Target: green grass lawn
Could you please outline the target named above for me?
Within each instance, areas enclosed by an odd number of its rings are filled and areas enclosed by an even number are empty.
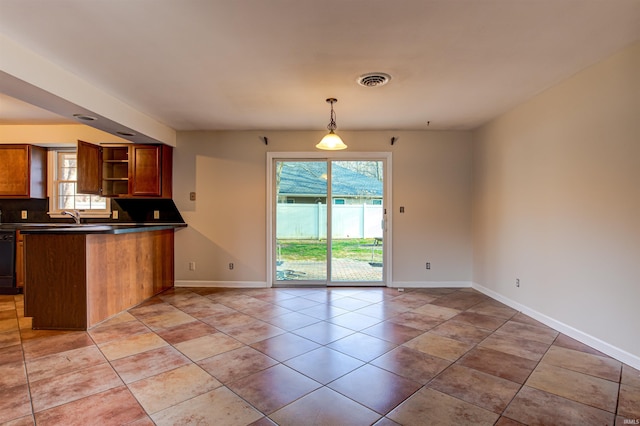
[[[326,240],[286,240],[282,239],[277,241],[279,248],[279,259],[293,261],[326,261],[327,245]],[[332,254],[333,258],[349,259],[370,262],[372,258],[372,245],[375,239],[372,238],[368,239],[333,239]],[[382,253],[382,245],[374,248],[374,260],[380,260]]]

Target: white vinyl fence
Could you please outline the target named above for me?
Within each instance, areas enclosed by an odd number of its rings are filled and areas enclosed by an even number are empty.
[[[279,203],[277,207],[276,235],[278,239],[326,239],[326,227],[327,206],[323,204],[289,204]],[[333,238],[369,238],[382,237],[382,231],[383,209],[381,205],[372,205],[363,204],[359,205],[332,205],[333,223]]]

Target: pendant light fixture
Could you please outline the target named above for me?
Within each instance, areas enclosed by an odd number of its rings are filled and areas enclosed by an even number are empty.
[[[341,139],[335,132],[337,127],[335,119],[335,113],[332,105],[338,101],[334,98],[329,98],[325,101],[331,105],[330,122],[328,126],[329,133],[323,137],[323,139],[316,146],[316,148],[324,150],[340,150],[348,148]]]

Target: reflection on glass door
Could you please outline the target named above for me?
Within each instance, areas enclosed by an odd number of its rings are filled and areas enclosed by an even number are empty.
[[[384,211],[383,206],[383,165],[383,161],[332,161],[331,166],[331,263],[331,281],[335,283],[356,282],[381,283],[383,279],[383,246]]]
[[[275,247],[275,285],[332,285],[384,285],[384,161],[292,160],[274,160],[275,198]]]

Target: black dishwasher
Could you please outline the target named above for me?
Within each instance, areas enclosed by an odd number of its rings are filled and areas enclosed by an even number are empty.
[[[16,287],[15,270],[15,251],[16,247],[15,234],[15,230],[0,230],[0,294],[15,294],[19,293],[19,289]]]

